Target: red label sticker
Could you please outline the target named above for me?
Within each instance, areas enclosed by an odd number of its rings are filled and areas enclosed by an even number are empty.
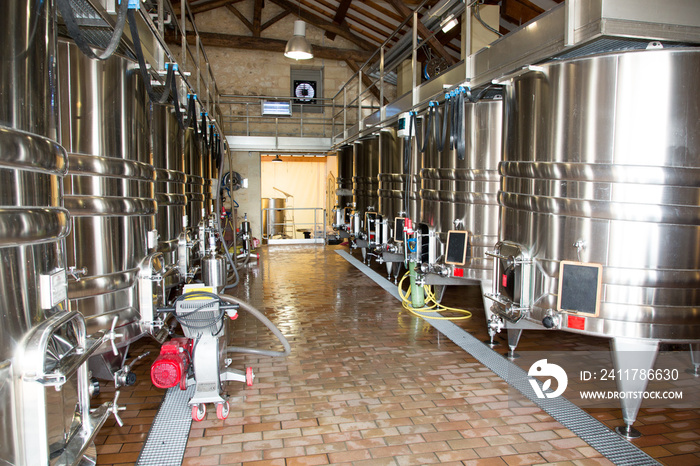
[[[453,272],[453,275],[456,277],[464,277],[464,269],[460,268],[455,268]]]
[[[568,328],[580,330],[584,330],[585,328],[585,317],[568,315],[570,316],[568,316],[567,324]]]
[[[503,274],[502,277],[502,286],[505,288],[507,288],[508,284],[507,274]]]

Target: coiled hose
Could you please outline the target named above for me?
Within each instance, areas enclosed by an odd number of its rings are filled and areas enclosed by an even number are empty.
[[[238,304],[240,308],[251,314],[267,327],[277,338],[284,347],[284,351],[276,351],[242,347],[230,346],[226,348],[226,352],[233,352],[275,357],[285,357],[289,355],[291,351],[290,345],[287,339],[275,325],[260,311],[251,305],[239,299],[229,295],[221,294],[218,298],[232,304]]]
[[[423,285],[426,299],[426,304],[421,308],[413,308],[410,296],[411,291],[410,287],[404,294],[402,286],[404,281],[409,274],[407,271],[398,284],[398,291],[402,301],[402,307],[414,315],[425,319],[442,320],[465,320],[472,317],[472,313],[468,310],[443,306],[438,303],[435,295],[432,291],[432,287],[428,285]],[[457,316],[438,316],[426,315],[427,312],[441,312],[443,311],[455,312],[463,315]]]

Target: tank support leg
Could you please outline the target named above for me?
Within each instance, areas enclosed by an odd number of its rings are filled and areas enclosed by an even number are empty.
[[[394,277],[394,284],[398,285],[398,277],[400,274],[401,270],[402,262],[398,262],[394,263],[393,273]]]
[[[367,248],[361,248],[361,250],[363,261],[366,265],[367,263]]]
[[[489,339],[482,342],[493,348],[501,344],[494,340],[496,334],[500,332],[501,328],[498,324],[499,318],[490,310],[493,303],[490,299],[486,298],[486,293],[492,290],[492,282],[489,280],[484,280],[480,282],[482,300],[484,308],[486,322],[489,335]]]
[[[513,328],[507,327],[509,351],[507,355],[508,359],[512,360],[516,359],[520,357],[519,355],[514,352],[518,344],[523,331],[523,329],[519,328]]]
[[[387,272],[387,280],[391,281],[392,272],[394,263],[392,262],[386,261],[385,264]]]
[[[691,361],[694,367],[685,371],[697,377],[700,377],[700,343],[692,343],[688,346],[690,346],[690,351]]]
[[[642,371],[648,371],[653,368],[658,352],[659,340],[644,340],[625,338],[613,338],[611,342],[612,357],[617,374],[627,374],[638,373]],[[634,397],[621,398],[622,415],[626,426],[616,427],[617,432],[628,439],[641,437],[641,433],[631,426],[635,421],[642,402],[642,397],[635,398]],[[645,392],[648,382],[646,378],[621,377],[616,377],[618,392]]]
[[[434,293],[436,299],[438,303],[442,303],[441,302],[443,298],[446,287],[446,285],[433,285]]]

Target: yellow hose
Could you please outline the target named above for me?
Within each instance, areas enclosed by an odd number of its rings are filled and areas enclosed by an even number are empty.
[[[467,310],[442,306],[438,303],[430,285],[424,285],[424,289],[426,298],[426,305],[420,309],[413,308],[411,300],[409,299],[411,291],[410,286],[406,293],[403,292],[402,284],[409,274],[407,271],[398,284],[398,291],[401,298],[403,308],[414,315],[425,319],[442,320],[464,320],[472,317],[472,313]],[[441,312],[446,311],[455,312],[464,315],[451,317],[445,316],[434,316],[426,315],[425,312]]]

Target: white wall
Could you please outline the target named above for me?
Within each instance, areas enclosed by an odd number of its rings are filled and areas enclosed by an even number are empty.
[[[242,177],[248,179],[248,188],[240,189],[233,193],[234,200],[239,204],[238,211],[239,224],[246,212],[251,225],[251,229],[254,237],[260,239],[262,238],[260,201],[261,197],[261,170],[260,153],[256,152],[232,152],[231,157],[231,163],[233,167],[233,171],[240,173]],[[229,164],[228,159],[224,161],[224,170],[229,171]]]
[[[304,208],[326,208],[327,182],[329,171],[334,171],[334,177],[337,172],[335,157],[322,158],[318,161],[289,161],[277,162],[265,161],[261,163],[261,174],[262,178],[261,191],[261,198],[282,198],[286,200],[287,207]],[[306,229],[313,230],[314,214],[312,210],[294,211],[294,227],[288,230],[294,230],[294,237],[303,239],[303,234],[295,231],[298,229]],[[316,221],[323,223],[324,219],[321,212],[316,212]],[[280,190],[292,196],[288,197],[284,194]],[[291,217],[287,217],[287,222],[291,222]],[[291,212],[287,214],[291,216]]]

